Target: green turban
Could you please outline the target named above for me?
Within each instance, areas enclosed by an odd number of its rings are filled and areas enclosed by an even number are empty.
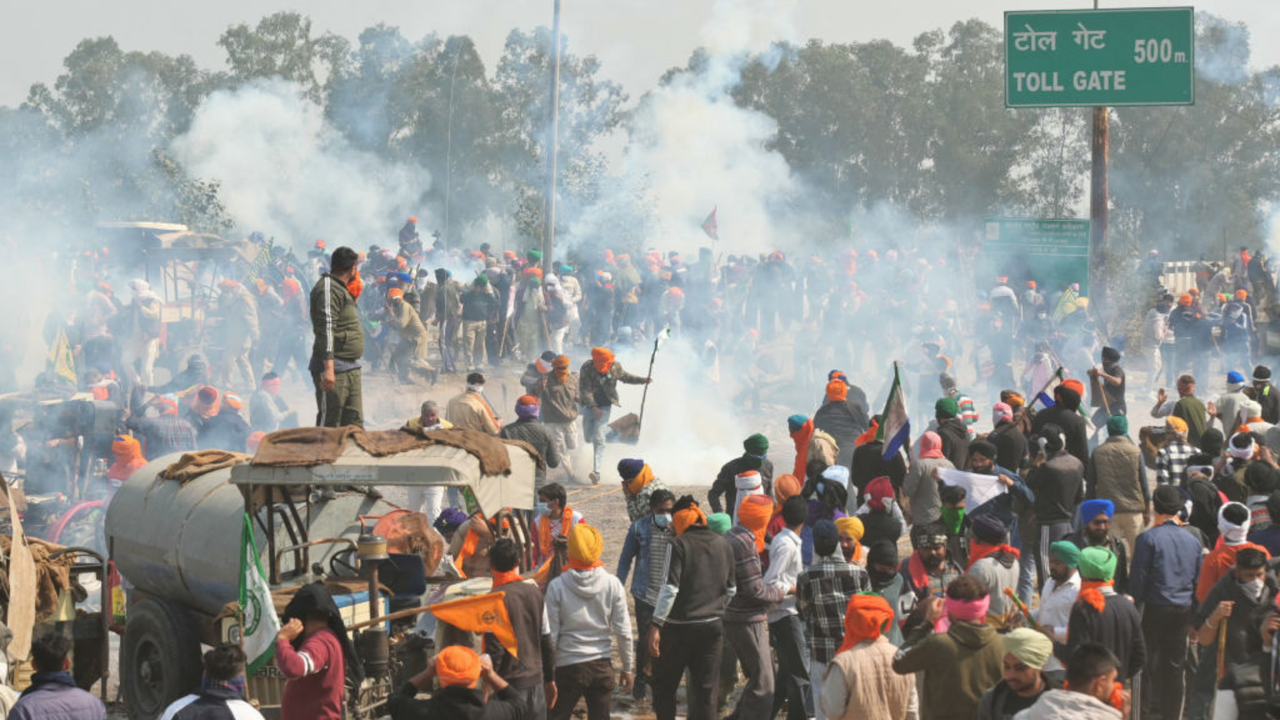
[[[750,436],[743,442],[743,446],[746,452],[751,455],[765,455],[769,447],[769,441],[763,434],[757,433]]]
[[[489,279],[487,275],[481,274],[475,279],[473,284],[477,287],[486,287],[489,283]]]
[[[1116,555],[1110,550],[1104,547],[1092,546],[1081,551],[1078,569],[1082,579],[1107,582],[1113,579],[1117,563]]]
[[[1127,435],[1129,426],[1127,417],[1120,415],[1113,415],[1107,419],[1107,430],[1109,436],[1120,436]]]
[[[1064,540],[1053,543],[1050,547],[1050,553],[1064,564],[1071,568],[1078,568],[1081,556],[1081,550],[1071,541]]]
[[[1043,633],[1027,628],[1016,628],[1003,636],[1003,644],[1006,653],[1012,655],[1025,665],[1038,670],[1042,669],[1052,655],[1053,643]]]
[[[531,250],[527,252],[526,257],[527,261],[531,263],[537,263],[541,262],[542,258],[542,253],[537,250]]]
[[[719,535],[723,535],[732,527],[732,519],[728,514],[722,513],[715,513],[707,516],[707,526]]]
[[[959,405],[954,398],[947,397],[939,399],[935,404],[935,416],[946,419],[957,417],[960,413]]]

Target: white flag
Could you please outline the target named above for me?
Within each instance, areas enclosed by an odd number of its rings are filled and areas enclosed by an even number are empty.
[[[280,623],[273,604],[270,588],[260,563],[250,517],[246,512],[243,522],[239,602],[241,617],[242,644],[246,657],[246,675],[251,676],[273,659],[276,637],[280,629]]]
[[[966,513],[970,514],[977,508],[994,498],[1007,492],[1007,488],[1000,482],[998,476],[977,474],[948,468],[938,468],[938,473],[943,483],[947,485],[963,487],[966,491]]]

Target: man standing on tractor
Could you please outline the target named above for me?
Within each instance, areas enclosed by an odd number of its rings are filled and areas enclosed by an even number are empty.
[[[360,361],[364,350],[364,335],[356,305],[361,285],[356,269],[358,255],[353,249],[343,246],[334,251],[329,272],[322,274],[310,294],[311,317],[315,339],[309,368],[315,385],[318,410],[316,425],[322,427],[363,426]]]

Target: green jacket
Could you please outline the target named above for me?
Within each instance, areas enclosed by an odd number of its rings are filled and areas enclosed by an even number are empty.
[[[929,623],[923,623],[909,633],[904,646],[893,661],[893,668],[899,675],[924,671],[920,700],[921,720],[971,720],[978,708],[983,694],[1002,679],[1003,646],[995,629],[987,624],[979,625],[966,622],[953,622],[946,634],[934,633]]]
[[[359,318],[356,301],[349,292],[345,284],[325,272],[312,290],[310,296],[310,312],[315,340],[312,355],[314,361],[333,359],[348,362],[356,362],[362,357],[364,348],[364,334]]]

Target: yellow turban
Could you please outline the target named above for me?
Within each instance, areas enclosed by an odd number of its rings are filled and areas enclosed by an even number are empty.
[[[865,533],[865,529],[862,521],[856,517],[846,517],[835,520],[835,524],[839,532],[850,535],[856,541],[860,541]]]
[[[569,567],[578,570],[589,570],[595,567],[602,567],[604,563],[600,561],[603,545],[602,537],[597,529],[584,523],[579,523],[571,528],[568,538],[568,545]]]

